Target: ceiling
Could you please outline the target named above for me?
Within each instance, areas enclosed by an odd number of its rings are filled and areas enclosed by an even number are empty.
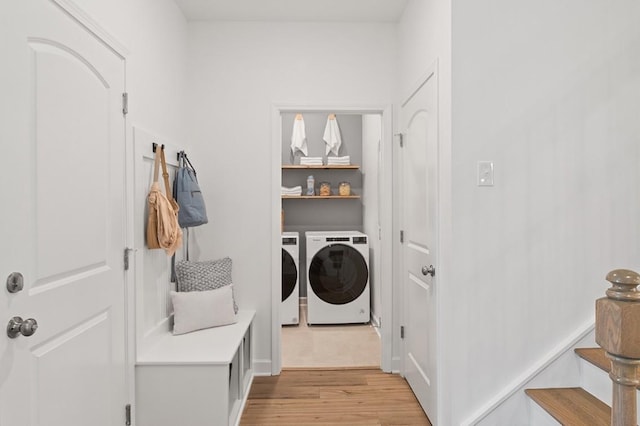
[[[400,19],[408,0],[174,0],[188,20],[243,21],[283,21],[306,22],[395,22]]]

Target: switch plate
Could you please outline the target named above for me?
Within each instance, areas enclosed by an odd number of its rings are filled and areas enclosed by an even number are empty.
[[[493,162],[489,161],[478,161],[477,166],[477,186],[494,186],[494,169]]]

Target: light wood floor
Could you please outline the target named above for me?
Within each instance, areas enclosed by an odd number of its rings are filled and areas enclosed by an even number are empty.
[[[240,423],[243,426],[256,425],[267,426],[294,425],[298,426],[311,425],[417,425],[432,426],[405,380],[397,375],[384,373],[378,369],[361,369],[324,370],[320,369],[300,370],[283,370],[280,376],[255,377]]]

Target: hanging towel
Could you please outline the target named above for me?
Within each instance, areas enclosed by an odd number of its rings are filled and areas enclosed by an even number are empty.
[[[300,151],[303,155],[307,156],[307,144],[305,126],[302,114],[297,114],[294,121],[293,130],[291,138],[291,149],[294,156],[296,151]]]
[[[334,155],[338,155],[341,144],[341,139],[340,132],[335,114],[329,114],[326,125],[323,138],[326,144],[326,154],[329,154],[331,151]]]

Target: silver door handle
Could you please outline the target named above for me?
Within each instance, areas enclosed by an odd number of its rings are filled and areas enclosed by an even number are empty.
[[[18,316],[11,318],[7,326],[7,335],[11,338],[15,338],[21,335],[28,337],[32,335],[37,331],[38,325],[36,320],[32,318],[25,320]]]
[[[422,274],[426,276],[427,275],[431,275],[433,278],[435,275],[435,267],[432,265],[427,266],[423,266],[421,270]]]

